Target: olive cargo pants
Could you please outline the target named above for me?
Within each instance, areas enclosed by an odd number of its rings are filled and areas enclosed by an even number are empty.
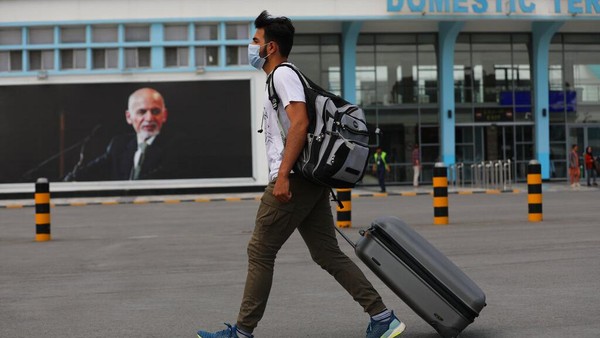
[[[272,195],[274,183],[270,183],[263,194],[256,218],[255,228],[247,249],[249,260],[247,278],[237,324],[243,331],[252,332],[264,314],[272,283],[275,258],[281,247],[297,228],[310,252],[312,259],[336,279],[339,283],[363,308],[371,316],[386,310],[380,296],[353,261],[340,250],[336,236],[329,198],[330,188],[316,185],[297,175],[290,175],[291,202],[281,203]]]

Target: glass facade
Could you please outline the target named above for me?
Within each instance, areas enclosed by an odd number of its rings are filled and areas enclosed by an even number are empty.
[[[459,34],[456,45],[454,72],[456,115],[456,163],[464,163],[466,179],[470,180],[469,165],[488,161],[511,160],[512,177],[523,182],[526,178],[527,163],[535,156],[534,139],[534,117],[532,103],[531,37],[529,33],[495,34]],[[409,183],[412,177],[411,148],[414,143],[419,143],[424,168],[421,179],[425,182],[431,181],[431,168],[439,159],[439,121],[436,34],[361,34],[357,46],[356,87],[357,101],[365,110],[371,131],[379,128],[381,134],[371,136],[371,146],[381,145],[388,154],[388,159],[394,170],[389,174],[388,183]],[[549,76],[550,82],[550,138],[552,178],[566,178],[567,145],[577,141],[600,149],[600,128],[591,127],[568,129],[565,123],[583,123],[587,126],[598,121],[600,77],[593,75],[600,69],[591,54],[600,49],[600,44],[581,37],[570,36],[563,45],[564,36],[556,36],[551,48]],[[340,35],[297,35],[292,60],[311,78],[316,79],[325,87],[339,94],[341,90],[340,57]],[[575,84],[580,94],[573,100],[569,83]],[[578,55],[585,50],[591,52]]]
[[[600,61],[598,57],[600,50],[600,36],[589,34],[556,34],[553,38],[550,49],[549,61],[550,133],[550,146],[551,178],[565,179],[568,175],[567,157],[573,144],[578,144],[581,154],[587,146],[591,146],[596,157],[600,152]]]
[[[513,122],[517,121],[528,122],[533,121],[531,102],[532,89],[530,59],[530,36],[526,34],[460,34],[457,40],[455,52],[454,80],[457,123],[470,122]]]
[[[370,130],[380,130],[378,134],[371,134],[371,146],[380,146],[388,153],[387,158],[392,169],[387,178],[388,182],[405,182],[412,181],[412,169],[411,156],[414,143],[420,144],[422,167],[421,180],[431,181],[433,164],[439,160],[438,80],[437,71],[437,39],[435,34],[360,34],[357,47],[356,76],[356,93],[357,101],[365,110]]]
[[[424,168],[422,176],[426,180],[431,180],[433,165],[439,158],[438,96],[437,79],[436,38],[435,34],[360,34],[357,48],[356,77],[357,102],[365,109],[370,131],[381,130],[379,134],[372,133],[370,140],[372,147],[381,146],[388,154],[387,158],[392,168],[387,180],[392,183],[412,180],[411,152],[415,142],[420,144]],[[340,52],[341,40],[340,35],[296,35],[290,60],[300,67],[307,76],[336,94],[341,94]]]
[[[298,66],[306,76],[322,87],[336,94],[341,95],[341,36],[336,34],[324,34],[320,35],[306,34],[307,35],[297,34],[294,39],[294,45],[290,57],[290,61]]]
[[[454,81],[454,95],[456,107],[456,163],[464,163],[466,168],[482,162],[511,160],[512,165],[512,176],[519,180],[525,180],[527,164],[534,156],[533,128],[534,120],[532,105],[531,43],[529,34],[473,34],[463,33],[458,36],[455,48]],[[471,180],[470,170],[465,170],[466,180]]]

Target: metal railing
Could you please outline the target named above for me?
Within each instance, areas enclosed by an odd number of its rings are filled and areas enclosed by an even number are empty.
[[[469,163],[459,162],[448,166],[448,186],[456,188],[464,188],[470,185],[471,188],[506,190],[511,189],[515,178],[513,177],[516,163],[510,160],[503,161],[485,161],[473,163]],[[386,184],[412,183],[413,173],[412,163],[390,163],[391,172],[386,172]],[[431,181],[431,173],[432,163],[423,163],[419,181],[428,185]],[[362,183],[368,185],[377,183],[376,175],[372,171],[372,163],[367,166],[367,171]]]
[[[502,161],[501,159],[497,161],[484,161],[470,165],[471,177],[471,188],[493,189],[504,190],[511,189],[513,184],[512,169],[512,164],[511,160]],[[463,164],[460,162],[456,167]]]
[[[449,181],[453,187],[464,187],[466,181],[465,172],[465,168],[464,163],[460,162],[462,163],[458,163],[450,165],[448,174],[449,176]]]

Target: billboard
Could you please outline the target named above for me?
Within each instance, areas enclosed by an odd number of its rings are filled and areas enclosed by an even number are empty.
[[[34,182],[38,177],[45,177],[52,181],[101,181],[155,179],[159,180],[252,177],[251,111],[250,80],[224,80],[220,81],[181,81],[175,82],[64,84],[0,86],[0,156],[2,163],[0,167],[0,183]],[[155,93],[162,97],[164,112],[151,105],[161,105]],[[137,145],[141,139],[146,146]],[[146,97],[140,93],[153,94]]]

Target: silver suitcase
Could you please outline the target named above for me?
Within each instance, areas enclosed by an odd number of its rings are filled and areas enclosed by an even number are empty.
[[[443,337],[455,337],[474,321],[486,304],[484,292],[463,272],[444,255],[416,232],[402,221],[393,217],[383,217],[374,221],[369,229],[360,232],[362,236],[355,245],[341,232],[342,236],[355,247],[356,254],[377,276],[423,319],[428,323]]]

